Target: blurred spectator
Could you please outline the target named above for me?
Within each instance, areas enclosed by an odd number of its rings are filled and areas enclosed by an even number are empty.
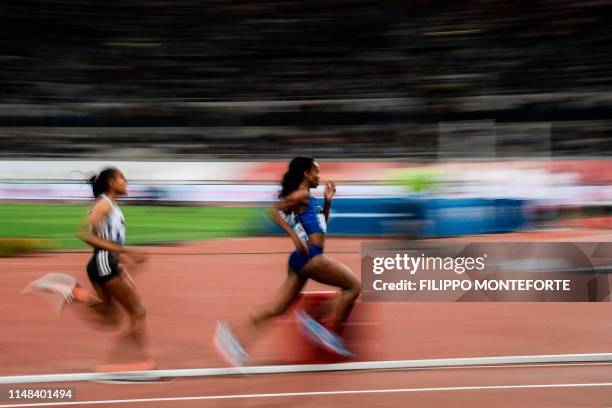
[[[309,138],[317,138],[316,156],[437,158],[439,121],[490,120],[515,124],[550,122],[550,154],[610,154],[611,110],[610,96],[612,57],[607,45],[612,39],[612,28],[605,16],[611,5],[607,1],[573,2],[566,0],[518,1],[475,0],[463,2],[428,0],[344,0],[320,2],[263,0],[259,1],[129,0],[118,2],[39,0],[24,1],[6,0],[0,7],[0,102],[0,153],[4,156],[97,156],[110,148],[127,157],[155,157],[168,154],[184,157],[215,157],[259,155],[294,155]],[[530,151],[506,139],[509,152]]]

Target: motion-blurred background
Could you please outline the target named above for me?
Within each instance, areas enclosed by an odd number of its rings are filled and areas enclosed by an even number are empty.
[[[72,232],[85,212],[90,193],[83,179],[110,164],[123,169],[131,184],[131,206],[127,206],[128,243],[137,244],[276,232],[262,214],[261,207],[274,198],[287,161],[297,154],[320,159],[323,179],[335,179],[339,186],[329,231],[335,235],[433,237],[494,233],[541,228],[609,228],[611,200],[612,70],[612,27],[606,18],[612,2],[534,1],[274,1],[186,0],[110,1],[5,1],[0,5],[0,221],[0,253],[13,254],[32,249],[80,247]]]

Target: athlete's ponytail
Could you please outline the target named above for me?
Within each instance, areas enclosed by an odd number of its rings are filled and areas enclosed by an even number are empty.
[[[281,183],[282,187],[279,197],[280,198],[286,197],[294,191],[298,189],[300,184],[304,178],[304,173],[310,170],[314,163],[314,158],[306,157],[295,157],[289,164],[289,169],[284,175]]]
[[[111,167],[105,169],[97,175],[90,177],[87,182],[91,185],[93,194],[96,198],[100,195],[108,192],[111,179],[118,173],[118,169]]]

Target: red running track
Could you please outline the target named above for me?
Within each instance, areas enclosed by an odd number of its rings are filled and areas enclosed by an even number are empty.
[[[267,375],[246,377],[190,378],[162,384],[103,384],[86,382],[62,384],[76,387],[78,401],[108,401],[101,405],[154,407],[181,406],[344,406],[358,404],[366,406],[538,406],[597,407],[612,406],[612,364],[588,364],[420,370]],[[286,273],[285,266],[291,242],[282,238],[250,238],[225,240],[146,249],[150,254],[148,263],[132,273],[147,307],[151,353],[162,369],[222,367],[226,365],[215,354],[211,340],[217,318],[240,322],[252,308],[270,300]],[[612,308],[608,303],[378,303],[360,305],[362,316],[367,316],[369,349],[366,359],[387,360],[522,355],[612,353]],[[117,344],[117,333],[95,331],[81,321],[70,307],[58,317],[38,298],[19,295],[20,290],[30,281],[48,272],[71,273],[86,283],[85,267],[89,253],[56,253],[29,257],[0,259],[3,282],[0,291],[2,300],[0,376],[82,372],[91,372],[96,365],[120,358],[113,352]],[[296,346],[289,315],[270,326],[251,351],[254,364],[277,364],[298,362],[304,352]],[[607,232],[566,231],[560,232],[516,234],[477,238],[487,240],[530,240],[603,241],[612,238]],[[329,238],[327,253],[359,272],[359,252],[361,240]],[[307,290],[329,289],[316,284],[309,284]],[[185,397],[205,397],[210,399],[179,399]]]

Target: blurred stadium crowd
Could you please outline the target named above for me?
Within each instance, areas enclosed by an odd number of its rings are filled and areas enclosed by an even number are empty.
[[[605,17],[612,7],[612,2],[552,0],[530,1],[345,0],[329,1],[133,0],[102,2],[91,0],[4,1],[0,7],[0,157],[98,157],[110,154],[115,158],[276,158],[305,152],[318,157],[436,159],[440,153],[441,123],[471,122],[483,138],[497,137],[497,156],[600,156],[612,153],[612,95],[612,56],[608,45],[612,40],[612,27]],[[545,143],[532,145],[533,128]],[[472,144],[467,153],[476,152]]]

